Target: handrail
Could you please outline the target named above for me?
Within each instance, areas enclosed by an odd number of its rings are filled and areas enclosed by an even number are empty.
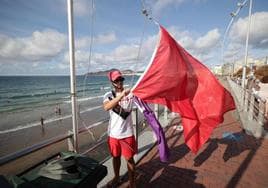
[[[70,132],[46,140],[20,150],[4,156],[2,157],[0,157],[0,165],[2,165],[6,163],[17,159],[26,155],[44,148],[48,146],[59,142],[66,139],[73,137],[73,133],[71,132]],[[79,128],[78,134],[81,133],[86,132],[88,129],[89,128],[96,126],[102,123],[104,123],[108,121],[108,118],[104,119],[87,127],[80,129]]]
[[[0,158],[0,165],[2,165],[6,163],[17,159],[35,151],[39,150],[52,144],[54,144],[71,137],[73,136],[73,133],[68,133],[61,135],[41,142],[33,145],[12,153],[4,156]]]
[[[265,108],[261,108],[261,106],[265,106],[265,104],[267,101],[266,99],[262,98],[256,94],[247,89],[242,87],[234,81],[235,80],[230,79],[231,82],[228,83],[230,83],[240,91],[239,93],[244,92],[243,97],[239,98],[240,97],[237,97],[239,102],[240,107],[245,108],[247,109],[243,109],[243,110],[248,112],[250,116],[254,118],[256,120],[261,123],[264,123],[265,119],[267,119],[267,117],[265,117]],[[233,90],[237,90],[235,89],[232,87]],[[236,93],[237,91],[234,93],[237,95]],[[248,95],[247,96],[247,97],[244,96]],[[242,101],[240,100],[243,99]],[[251,98],[252,97],[254,98]]]

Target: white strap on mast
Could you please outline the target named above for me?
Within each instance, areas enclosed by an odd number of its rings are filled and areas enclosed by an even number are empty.
[[[73,132],[74,152],[78,153],[78,130],[77,111],[77,100],[76,87],[75,60],[75,48],[74,41],[73,22],[73,0],[67,0],[68,21],[68,30],[69,46],[69,50],[70,70],[70,80],[71,92],[72,112],[72,118]]]

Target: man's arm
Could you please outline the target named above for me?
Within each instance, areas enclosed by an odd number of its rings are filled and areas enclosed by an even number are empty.
[[[103,105],[105,111],[107,111],[113,108],[117,105],[118,105],[119,101],[125,96],[129,94],[130,90],[128,89],[124,90],[123,91],[120,95],[119,95],[112,99],[112,100],[104,102]]]

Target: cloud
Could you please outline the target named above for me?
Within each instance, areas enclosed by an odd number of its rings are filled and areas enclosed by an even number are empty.
[[[198,51],[205,52],[205,51],[213,49],[218,42],[220,38],[220,34],[218,30],[219,29],[214,29],[210,31],[205,35],[201,37],[196,40],[195,45],[198,50]]]
[[[229,43],[225,50],[224,49],[222,56],[223,54],[224,61],[232,61],[235,59],[233,58],[238,58],[238,56],[244,55],[244,51],[245,49],[244,44],[234,43]]]
[[[115,33],[109,33],[107,34],[102,34],[98,35],[95,39],[94,37],[94,42],[98,44],[106,44],[114,42],[117,40]]]
[[[154,36],[145,41],[142,46],[142,50],[140,52],[140,61],[137,60],[139,53],[139,45],[134,43],[130,44],[122,44],[117,47],[111,51],[106,53],[101,53],[93,52],[91,57],[91,61],[89,65],[89,52],[84,50],[76,50],[75,55],[76,64],[78,69],[80,69],[81,73],[85,73],[88,69],[88,66],[90,71],[103,70],[114,68],[126,69],[139,70],[143,70],[148,61],[144,62],[144,59],[152,54],[152,51],[155,45],[156,40],[156,36]],[[69,57],[69,53],[65,52],[63,61],[59,65],[59,69],[68,69]]]
[[[25,45],[25,48],[22,49],[21,54],[23,57],[28,58],[35,60],[41,60],[48,57],[48,58],[53,57],[57,55],[65,48],[66,44],[66,36],[54,30],[46,30],[42,32],[37,31],[36,30],[30,38],[22,39],[22,41]]]
[[[159,16],[165,8],[167,8],[173,6],[179,6],[183,3],[191,1],[191,2],[196,3],[200,3],[208,1],[206,0],[146,0],[148,1],[143,1],[145,7],[149,13],[149,14],[153,14],[155,16]]]
[[[168,28],[168,30],[183,48],[184,48],[190,53],[195,56],[200,58],[202,60],[206,60],[211,57],[212,57],[212,55],[208,55],[213,51],[218,48],[219,48],[219,43],[221,35],[220,34],[218,29],[216,28],[209,31],[203,35],[199,36],[200,35],[196,36],[197,35],[192,32],[186,31],[182,31],[178,28],[173,26],[173,27]]]
[[[129,69],[136,70],[144,70],[148,63],[155,47],[158,38],[156,34],[145,39],[141,46],[139,46],[139,44],[132,42],[134,43],[128,44],[122,44],[110,52],[108,53],[102,54],[98,53],[97,55],[94,55],[95,62],[100,66],[103,66],[104,69],[108,67],[108,69],[111,68]]]
[[[75,16],[81,17],[91,15],[93,12],[92,7],[91,1],[85,0],[75,0],[73,5],[74,9],[74,12]],[[93,8],[94,10],[94,6]]]
[[[114,42],[117,41],[117,38],[114,32],[110,32],[112,33],[101,34],[93,38],[93,45],[96,45],[109,44]],[[89,37],[83,37],[76,40],[76,48],[80,49],[83,48],[88,48],[90,46],[91,38]]]
[[[5,35],[0,35],[0,57],[8,59],[9,58],[13,58],[19,55],[21,50],[25,47],[24,43],[19,41],[19,39],[14,39]]]
[[[257,12],[252,15],[252,17],[250,31],[249,44],[254,48],[268,48],[268,21],[267,23],[268,17],[268,12]],[[246,39],[248,23],[248,17],[244,18],[239,18],[234,24],[231,30],[230,31],[230,37],[232,41],[237,43],[244,44]]]
[[[162,10],[167,7],[171,5],[178,5],[184,2],[186,0],[156,0],[152,2],[152,7],[153,7],[152,9],[153,13],[158,15],[161,11]]]
[[[53,72],[68,73],[69,65],[69,57],[67,41],[65,35],[54,30],[47,30],[41,31],[35,31],[30,37],[22,38],[12,38],[5,35],[0,35],[0,57],[6,61],[11,62],[18,67],[17,63],[26,64],[27,61],[27,67],[38,68],[41,64],[42,61],[48,63],[42,67],[54,66]],[[144,70],[148,64],[155,48],[159,36],[157,34],[145,37],[141,47],[136,39],[129,43],[122,43],[112,50],[107,52],[93,52],[91,56],[91,61],[89,66],[89,52],[88,48],[90,43],[90,37],[85,37],[81,38],[76,41],[76,50],[75,57],[78,74],[83,74],[89,69],[90,71],[103,70],[111,68],[129,69],[138,70]],[[176,27],[171,27],[167,29],[181,45],[188,51],[196,57],[203,61],[213,58],[213,51],[217,45],[220,35],[217,29],[212,29],[203,35],[199,36],[188,31],[182,30]],[[114,32],[99,35],[94,38],[94,45],[101,44],[108,44],[117,40]],[[139,57],[137,62],[138,55]]]
[[[85,63],[89,62],[89,53],[87,51],[77,50],[75,52],[75,59],[76,63]],[[63,64],[68,64],[69,62],[69,53],[67,50],[64,54],[63,60]]]
[[[146,38],[140,47],[137,43],[126,44],[122,44],[113,50],[107,53],[93,53],[91,66],[106,69],[112,68],[129,69],[138,70],[142,70],[146,67],[149,62],[152,55],[158,39],[158,35],[153,35]],[[209,31],[205,34],[200,36],[195,37],[191,32],[187,31],[181,31],[175,27],[171,27],[167,29],[181,45],[188,51],[196,57],[204,62],[211,59],[215,58],[215,50],[219,45],[220,34],[218,29],[213,29]],[[85,67],[88,65],[88,58],[82,56],[82,52],[76,52],[77,61]],[[139,60],[137,60],[139,54]],[[141,48],[140,51],[139,53],[139,48]]]
[[[11,62],[15,61],[17,62],[26,61],[33,62],[40,61],[44,61],[56,56],[66,47],[66,37],[65,35],[54,30],[47,29],[43,31],[37,31],[33,32],[32,36],[24,38],[14,38],[4,35],[0,35],[0,57],[5,59],[6,62]]]

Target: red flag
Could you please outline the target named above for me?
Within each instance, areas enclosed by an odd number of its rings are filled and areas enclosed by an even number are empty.
[[[184,130],[184,137],[186,144],[195,154],[208,139],[214,128],[223,121],[223,114],[228,111],[235,109],[235,103],[230,93],[223,87],[212,73],[200,62],[192,56],[174,40],[164,28],[160,25],[160,31],[161,37],[157,48],[148,67],[133,89],[133,94],[147,102],[159,104],[167,106],[171,111],[179,113],[182,118],[182,122]]]

